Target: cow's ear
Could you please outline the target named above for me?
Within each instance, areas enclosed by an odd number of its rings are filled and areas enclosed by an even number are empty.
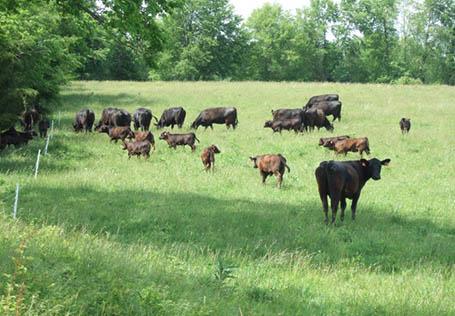
[[[381,165],[385,165],[386,166],[390,163],[391,159],[386,159],[381,161]]]
[[[367,167],[369,163],[368,160],[364,159],[362,159],[360,160],[361,166],[366,167]]]

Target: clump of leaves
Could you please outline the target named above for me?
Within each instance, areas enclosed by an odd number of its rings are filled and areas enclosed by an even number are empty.
[[[222,283],[226,280],[232,278],[236,278],[233,274],[236,268],[235,266],[229,265],[225,263],[222,259],[218,258],[215,266],[215,270],[214,274],[215,278],[218,282]]]

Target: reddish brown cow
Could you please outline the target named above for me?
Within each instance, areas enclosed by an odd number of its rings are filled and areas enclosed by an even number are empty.
[[[220,152],[219,148],[215,145],[211,145],[211,146],[204,149],[201,155],[201,159],[206,171],[209,171],[210,169],[214,170],[215,162],[215,154],[220,153]]]
[[[136,131],[138,132],[134,132],[135,136],[135,141],[138,142],[145,141],[149,141],[152,147],[153,147],[153,151],[155,151],[155,144],[154,135],[149,131]]]
[[[390,159],[386,159],[381,161],[376,158],[369,160],[362,159],[357,161],[345,161],[341,162],[333,161],[327,161],[321,162],[319,166],[315,171],[315,176],[317,180],[319,193],[322,203],[325,216],[325,223],[328,224],[328,203],[327,196],[331,198],[332,220],[333,224],[335,221],[339,202],[341,202],[341,213],[340,218],[343,222],[347,198],[352,200],[351,208],[352,212],[352,219],[355,220],[355,216],[357,204],[362,188],[369,179],[380,180],[381,165],[389,165]]]
[[[127,138],[131,139],[135,138],[134,132],[128,127],[124,126],[120,127],[113,127],[111,126],[103,125],[98,128],[98,132],[108,134],[111,142],[115,140],[116,144],[119,139],[123,141]]]
[[[277,180],[277,185],[280,189],[285,171],[286,167],[290,173],[290,169],[287,163],[286,158],[280,154],[275,155],[273,154],[267,154],[265,155],[261,155],[250,157],[250,160],[254,162],[254,168],[258,168],[262,177],[262,183],[265,184],[266,178],[272,174],[276,176]]]
[[[321,146],[332,149],[334,148],[334,144],[338,141],[350,138],[350,136],[346,135],[342,135],[344,136],[328,137],[324,138],[320,138],[319,142],[319,146]]]
[[[123,139],[123,150],[127,150],[128,152],[128,159],[130,159],[132,155],[136,155],[139,158],[141,155],[145,157],[145,159],[149,158],[150,155],[151,145],[149,141],[145,141],[137,142],[138,141],[132,142],[125,142]]]
[[[178,134],[174,134],[167,132],[162,132],[159,138],[159,139],[164,140],[168,143],[169,147],[176,149],[176,146],[180,145],[182,146],[189,145],[194,153],[195,148],[196,150],[195,141],[199,141],[199,140],[194,133]]]
[[[369,142],[367,137],[362,137],[364,138],[350,138],[342,140],[340,140],[336,142],[330,142],[330,146],[334,145],[333,146],[333,149],[337,155],[342,153],[346,156],[348,151],[349,152],[359,152],[362,158],[364,151],[368,156],[370,153]]]

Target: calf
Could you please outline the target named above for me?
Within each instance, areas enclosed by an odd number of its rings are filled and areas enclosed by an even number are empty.
[[[206,171],[209,171],[210,169],[214,170],[215,162],[215,154],[220,153],[220,151],[216,145],[211,145],[211,146],[204,149],[201,155],[201,159]]]
[[[48,119],[46,118],[44,118],[40,120],[38,124],[39,133],[40,137],[44,138],[47,137],[47,132],[50,126],[50,123]]]
[[[145,141],[149,141],[152,147],[153,147],[153,151],[155,151],[155,145],[154,136],[150,131],[146,131],[140,132],[142,131],[136,131],[138,132],[134,132],[135,137],[135,141],[138,142]]]
[[[254,168],[258,168],[262,177],[262,183],[265,184],[266,178],[272,174],[276,176],[277,180],[277,184],[278,188],[281,188],[284,173],[286,167],[290,173],[290,169],[287,163],[286,158],[280,154],[275,155],[271,154],[267,154],[265,155],[260,155],[249,158],[254,164]]]
[[[399,123],[402,134],[410,133],[409,132],[409,131],[411,127],[411,123],[410,119],[402,118]]]
[[[16,134],[10,133],[2,134],[1,138],[0,145],[2,149],[9,145],[14,145],[16,148],[24,144],[28,144],[28,141],[32,140],[33,136],[37,136],[36,132],[33,131],[19,132],[16,131]]]
[[[199,143],[199,138],[198,140],[195,134],[196,133],[178,134],[172,134],[168,132],[164,132],[160,135],[159,139],[164,140],[168,143],[169,147],[176,149],[176,146],[183,146],[187,145],[191,147],[193,153],[196,148],[195,143],[196,139]]]
[[[270,120],[265,122],[264,127],[265,128],[270,128],[274,131],[272,132],[277,132],[277,131],[281,133],[282,130],[294,130],[296,134],[300,131],[303,131],[303,127],[302,120],[299,118],[294,118],[292,119],[282,119],[271,121]]]
[[[132,158],[131,157],[131,156],[135,155],[139,158],[141,155],[145,157],[145,159],[149,158],[150,154],[151,147],[151,143],[149,141],[145,141],[125,142],[123,139],[123,150],[127,150],[128,152],[128,159]]]
[[[131,139],[135,138],[135,134],[133,132],[130,128],[125,126],[119,127],[115,127],[104,125],[103,125],[98,128],[99,133],[107,133],[110,138],[110,142],[114,141],[115,139],[116,144],[119,139],[123,141],[127,138]]]
[[[346,156],[348,151],[349,152],[359,152],[362,158],[364,151],[368,156],[370,153],[369,142],[367,137],[362,137],[364,138],[350,138],[338,141],[334,143],[330,143],[333,144],[333,149],[337,155],[342,153]]]
[[[333,161],[327,161],[321,162],[319,166],[315,171],[315,176],[317,181],[320,198],[322,202],[323,209],[325,216],[325,223],[328,224],[328,203],[327,196],[331,198],[332,220],[332,225],[335,221],[339,202],[341,202],[341,213],[340,218],[343,222],[347,198],[352,200],[351,208],[352,214],[352,219],[355,220],[355,216],[357,204],[362,188],[369,179],[380,180],[381,165],[389,165],[390,159],[386,159],[381,161],[376,158],[369,160],[362,159],[357,161],[345,161],[341,162]]]
[[[320,138],[319,142],[319,146],[322,146],[327,148],[332,149],[334,148],[334,144],[338,141],[351,138],[347,135],[342,135],[344,136],[328,137],[324,138]]]
[[[88,109],[83,109],[76,113],[75,119],[73,123],[73,127],[75,132],[79,132],[83,130],[85,130],[85,132],[92,132],[92,128],[95,120],[95,114],[92,110]]]

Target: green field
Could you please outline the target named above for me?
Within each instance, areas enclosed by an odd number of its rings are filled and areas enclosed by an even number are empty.
[[[190,83],[74,82],[63,90],[60,107],[54,111],[55,130],[49,146],[49,155],[42,158],[38,179],[32,179],[37,150],[44,147],[44,140],[35,140],[25,147],[5,150],[0,155],[0,314],[51,315],[455,315],[455,150],[455,88],[446,86],[400,86],[310,83],[208,82]],[[321,161],[334,159],[334,154],[318,146],[318,138],[331,134],[323,130],[310,134],[276,133],[262,127],[271,116],[270,109],[303,106],[309,97],[320,93],[339,93],[343,103],[342,120],[335,123],[335,135],[368,136],[373,157],[392,159],[390,166],[383,168],[381,180],[367,182],[359,201],[356,222],[351,222],[349,204],[346,222],[326,227],[313,171]],[[75,112],[86,107],[94,109],[98,119],[103,107],[116,106],[133,112],[139,106],[149,107],[158,117],[164,108],[181,105],[188,111],[184,131],[201,110],[211,106],[237,106],[240,126],[234,131],[217,124],[213,131],[201,128],[196,133],[201,142],[194,154],[189,147],[174,150],[158,139],[160,132],[153,128],[158,148],[148,161],[136,158],[128,159],[120,144],[109,143],[107,135],[94,133],[88,135],[72,133],[71,125]],[[273,177],[263,187],[258,169],[253,169],[248,156],[265,153],[282,153],[287,159],[292,172],[285,174],[282,189],[277,189]],[[204,172],[200,157],[201,149],[214,143],[221,149],[214,174]],[[21,184],[18,220],[13,220],[11,214],[16,182]],[[398,124],[401,117],[411,117],[412,127],[410,135],[402,136]],[[358,154],[350,153],[346,159],[358,159]]]

